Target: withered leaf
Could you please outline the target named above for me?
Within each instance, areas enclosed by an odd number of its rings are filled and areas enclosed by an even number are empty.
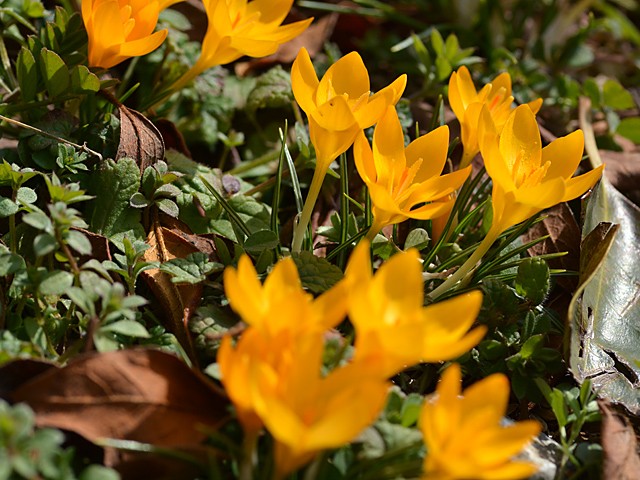
[[[9,397],[15,402],[26,402],[35,411],[37,426],[59,428],[72,431],[92,441],[104,438],[126,439],[163,446],[186,446],[199,444],[205,437],[201,427],[216,428],[226,414],[226,399],[213,383],[172,355],[158,350],[135,349],[103,353],[92,353],[80,356],[61,369],[50,369],[18,387]]]
[[[127,157],[134,159],[138,165],[141,171],[159,161],[164,159],[165,147],[163,138],[159,131],[152,122],[139,112],[129,109],[123,105],[119,106],[120,118],[120,139],[116,159]]]
[[[627,417],[621,413],[614,411],[609,401],[599,400],[598,402],[602,415],[602,442],[604,458],[603,465],[603,478],[609,479],[626,480],[636,479],[640,470],[640,460],[635,432]]]
[[[548,235],[547,239],[531,247],[527,252],[532,256],[562,252],[568,252],[567,255],[549,260],[550,268],[564,269],[570,271],[578,271],[580,266],[580,250],[581,232],[570,208],[566,203],[561,203],[545,211],[546,218],[529,229],[523,236],[523,242],[529,242],[541,237]],[[557,283],[571,294],[577,286],[577,277],[559,277]]]
[[[8,362],[0,367],[0,398],[6,398],[17,388],[21,385],[52,368],[56,369],[56,365],[47,361],[35,359],[21,359]]]
[[[156,268],[144,271],[141,275],[158,301],[167,326],[173,333],[192,359],[195,359],[195,352],[192,339],[188,327],[189,319],[199,304],[202,293],[202,285],[177,285],[171,281],[171,277]],[[170,229],[161,226],[156,222],[147,237],[147,242],[151,247],[144,252],[143,260],[151,262],[164,262],[176,258],[182,258],[201,250],[187,239],[183,237],[184,233],[177,233]]]

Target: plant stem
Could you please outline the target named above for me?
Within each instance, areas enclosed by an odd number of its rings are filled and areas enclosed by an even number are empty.
[[[243,441],[241,462],[239,470],[239,480],[253,480],[253,471],[258,435],[257,433],[252,432],[246,434]]]
[[[431,299],[434,300],[457,285],[459,281],[465,279],[470,272],[476,267],[476,265],[490,248],[501,232],[492,228],[488,233],[475,251],[458,270],[427,296]]]
[[[326,173],[326,169],[320,169],[316,168],[312,180],[307,197],[304,204],[298,223],[294,229],[292,244],[292,252],[300,253],[305,234],[323,182]]]
[[[373,240],[376,236],[382,229],[384,225],[378,221],[378,219],[374,217],[371,226],[368,231],[365,237],[369,242],[373,242]]]

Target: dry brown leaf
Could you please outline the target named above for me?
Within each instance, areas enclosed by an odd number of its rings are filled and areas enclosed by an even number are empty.
[[[0,367],[0,398],[8,398],[11,392],[18,388],[19,386],[53,368],[56,368],[56,365],[47,361],[35,359],[21,359],[8,362]]]
[[[85,235],[91,244],[92,248],[92,252],[90,256],[82,257],[80,264],[91,259],[96,259],[100,261],[111,260],[110,246],[108,238],[103,235],[95,233],[83,228],[75,227],[71,227],[71,229],[79,231]]]
[[[636,480],[640,472],[640,457],[638,453],[638,446],[635,432],[626,415],[613,410],[610,403],[605,400],[597,400],[602,414],[602,444],[604,457],[603,468],[603,478],[610,480]]]
[[[161,308],[160,314],[164,316],[167,323],[167,327],[172,331],[191,359],[195,361],[196,357],[192,338],[189,332],[188,323],[192,314],[198,306],[201,299],[202,285],[177,285],[171,281],[171,277],[157,269],[144,270],[141,275],[158,301]],[[164,262],[176,258],[183,258],[192,253],[200,251],[197,247],[174,231],[161,226],[156,222],[147,237],[147,243],[152,247],[146,250],[143,257],[144,261],[155,262]]]
[[[523,242],[528,242],[546,235],[550,237],[527,250],[531,256],[563,252],[569,253],[559,258],[549,260],[549,267],[556,269],[562,269],[578,272],[580,265],[580,250],[581,232],[570,208],[565,202],[551,208],[545,212],[546,218],[532,227],[523,236]],[[567,292],[572,293],[577,286],[577,277],[559,277],[558,282]]]
[[[622,193],[635,203],[640,206],[640,152],[632,151],[619,152],[604,150],[599,150],[600,155],[605,165],[604,173],[611,183]]]
[[[36,425],[43,427],[54,427],[72,431],[92,441],[103,438],[126,439],[162,446],[197,446],[205,437],[202,427],[216,428],[226,415],[226,399],[214,384],[174,356],[158,350],[135,349],[104,353],[91,353],[77,357],[64,368],[50,369],[18,387],[9,397],[15,402],[26,402],[36,412]]]
[[[187,146],[183,136],[174,123],[167,119],[163,118],[155,120],[155,125],[158,129],[164,141],[166,150],[172,149],[177,151],[187,157],[192,159],[192,155]]]
[[[138,165],[141,171],[159,161],[164,159],[165,148],[162,136],[153,123],[142,114],[134,110],[129,109],[123,105],[119,105],[120,119],[120,141],[117,152],[116,159],[127,157],[134,159]]]

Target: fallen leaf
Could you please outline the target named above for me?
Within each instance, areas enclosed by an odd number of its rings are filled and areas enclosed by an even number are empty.
[[[35,412],[37,426],[52,427],[73,431],[93,442],[106,438],[130,440],[168,447],[199,445],[206,436],[202,428],[216,428],[226,416],[226,400],[220,390],[199,372],[190,368],[176,357],[158,350],[133,349],[104,353],[92,353],[79,356],[64,367],[50,369],[23,384],[11,393],[10,398],[13,402],[26,402]]]
[[[548,261],[550,268],[561,269],[577,272],[580,266],[580,250],[581,232],[570,208],[566,203],[561,203],[547,210],[544,214],[546,218],[529,229],[523,236],[522,241],[526,243],[547,235],[550,237],[528,249],[529,255],[533,256],[563,252],[569,252],[565,255]],[[577,286],[577,277],[558,277],[557,283],[570,293],[574,292]]]
[[[604,172],[610,183],[637,205],[640,205],[640,152],[619,152],[604,150],[599,150],[602,160],[606,165]]]
[[[640,471],[640,459],[635,431],[627,416],[614,410],[609,401],[599,400],[598,404],[602,415],[602,444],[604,457],[603,462],[603,478],[621,480],[636,480]]]
[[[91,244],[92,252],[90,256],[81,257],[79,264],[93,258],[99,261],[112,260],[110,249],[109,239],[105,236],[91,231],[89,230],[77,227],[71,227],[71,229],[83,233],[87,238]]]
[[[164,118],[155,120],[155,125],[158,129],[164,141],[166,150],[172,149],[189,158],[192,158],[191,154],[187,146],[183,136],[177,128],[175,124],[169,120]]]
[[[165,148],[163,138],[159,131],[151,121],[139,112],[129,109],[123,105],[119,105],[120,119],[120,141],[118,147],[116,158],[118,160],[126,157],[134,159],[142,172],[148,167],[159,161],[164,159]]]
[[[21,385],[52,368],[56,368],[56,365],[47,361],[35,359],[21,359],[8,362],[0,367],[0,397],[5,399],[16,389]]]
[[[202,286],[198,284],[194,285],[175,285],[168,274],[162,272],[157,268],[142,271],[141,276],[147,284],[161,307],[160,314],[164,316],[167,328],[174,334],[192,360],[197,360],[193,341],[188,328],[189,319],[200,303],[202,292]],[[151,262],[164,262],[176,258],[182,258],[201,250],[180,235],[169,229],[161,226],[156,221],[147,238],[147,243],[151,246],[144,253],[143,260]]]

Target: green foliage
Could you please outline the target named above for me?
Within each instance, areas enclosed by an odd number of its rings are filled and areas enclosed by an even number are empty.
[[[10,406],[4,400],[0,400],[0,479],[6,480],[31,479],[40,478],[48,480],[86,480],[90,479],[111,480],[117,480],[121,477],[114,470],[98,465],[90,465],[83,470],[79,476],[75,476],[73,467],[74,454],[73,449],[63,448],[64,436],[61,431],[54,429],[34,429],[35,420],[33,412],[28,406],[21,404]]]

